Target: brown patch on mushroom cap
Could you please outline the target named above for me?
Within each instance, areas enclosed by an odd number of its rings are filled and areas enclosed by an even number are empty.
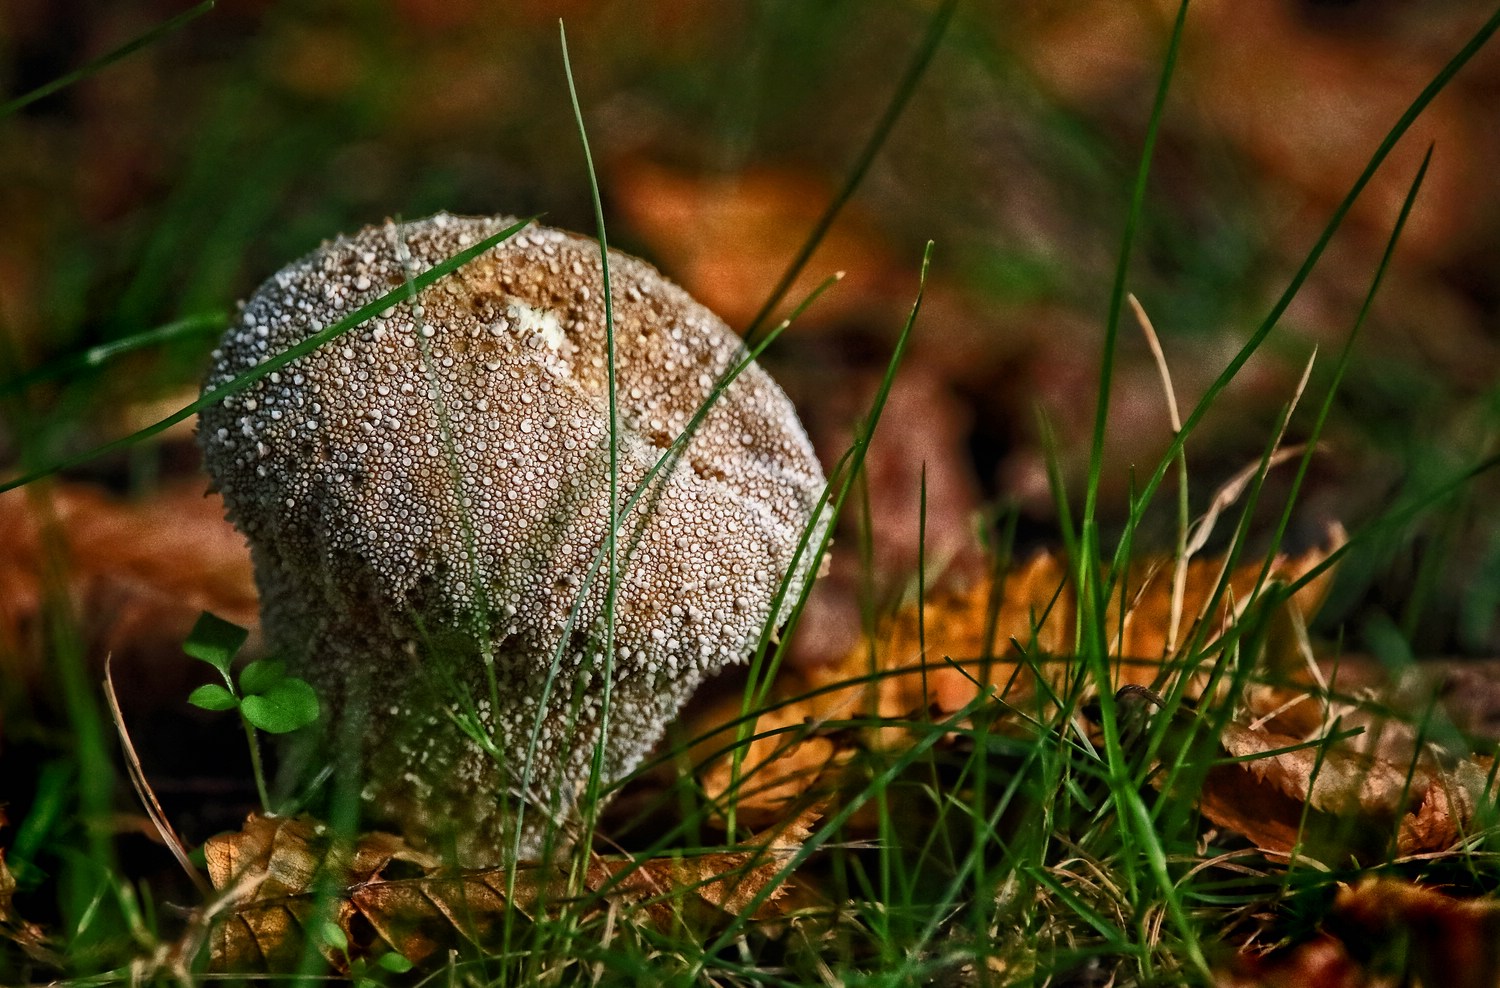
[[[586,579],[606,540],[609,512],[608,378],[600,258],[596,241],[534,225],[426,290],[202,413],[199,439],[230,516],[251,542],[269,642],[290,656],[338,712],[332,729],[363,752],[369,805],[432,845],[453,838],[463,865],[499,864],[503,839],[516,837],[514,814],[534,724],[537,740],[520,831],[522,854],[539,853],[555,807],[564,822],[586,784],[603,714],[606,575]],[[621,521],[619,580],[603,778],[615,780],[637,765],[704,676],[751,654],[825,481],[789,400],[762,370],[750,365],[714,404],[677,463]],[[721,321],[644,262],[613,252],[620,501],[629,497],[745,349]],[[412,223],[376,225],[332,242],[275,274],[253,295],[215,352],[205,388],[215,388],[514,220],[440,215]],[[475,711],[495,750],[464,734],[450,714]],[[792,601],[806,576],[805,559],[790,576]]]

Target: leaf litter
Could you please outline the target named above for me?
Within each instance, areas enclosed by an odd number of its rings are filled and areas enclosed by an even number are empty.
[[[215,971],[291,970],[311,943],[338,972],[347,973],[351,959],[393,952],[417,963],[460,942],[488,943],[510,910],[536,923],[568,904],[593,899],[583,918],[614,908],[632,909],[638,920],[661,932],[703,934],[754,908],[753,919],[764,923],[781,917],[787,891],[784,864],[810,834],[823,809],[814,807],[731,850],[638,860],[626,855],[592,855],[580,885],[572,886],[560,866],[535,863],[520,865],[514,878],[504,869],[456,871],[444,869],[438,857],[416,850],[395,835],[379,832],[361,834],[352,843],[335,840],[326,826],[308,817],[276,818],[252,814],[241,831],[212,838],[204,848],[214,889],[231,893],[231,908],[215,926],[211,940],[211,966]],[[329,923],[343,935],[330,938],[325,931]]]
[[[591,856],[580,883],[553,867],[531,864],[517,871],[454,872],[390,834],[368,833],[341,844],[313,819],[251,816],[241,831],[211,839],[205,849],[217,899],[204,913],[214,970],[292,970],[312,944],[336,970],[389,951],[416,962],[462,942],[485,943],[511,909],[534,923],[562,905],[590,897],[590,916],[613,910],[659,932],[718,930],[757,902],[751,921],[769,930],[817,892],[815,882],[785,868],[825,813],[858,781],[850,774],[862,751],[899,752],[928,724],[988,705],[1014,721],[1043,722],[1070,684],[1076,605],[1065,559],[1043,552],[1003,573],[984,573],[962,558],[922,599],[899,610],[835,661],[783,669],[762,712],[744,723],[738,697],[703,706],[685,723],[703,792],[721,809],[733,803],[737,824],[765,829],[724,850],[638,859],[627,854]],[[1183,675],[1189,704],[1228,703],[1233,715],[1217,729],[1218,756],[1190,797],[1210,825],[1238,833],[1272,861],[1311,860],[1338,849],[1371,862],[1439,857],[1470,840],[1479,809],[1493,804],[1493,761],[1423,735],[1439,694],[1459,728],[1493,734],[1494,692],[1487,677],[1467,668],[1422,667],[1383,685],[1358,657],[1314,659],[1304,630],[1329,590],[1331,569],[1306,582],[1272,612],[1258,674],[1234,697],[1211,674],[1213,645],[1230,632],[1265,585],[1298,582],[1343,543],[1336,528],[1323,547],[1225,571],[1223,559],[1142,559],[1129,565],[1107,605],[1113,688],[1165,693]],[[64,587],[97,621],[90,640],[139,648],[145,624],[188,625],[201,607],[253,625],[254,594],[243,549],[224,533],[216,502],[176,491],[140,505],[121,504],[79,485],[58,484],[41,503],[12,495],[0,502],[0,523],[18,549],[0,575],[11,591],[0,628],[13,646],[24,646],[47,595],[39,579],[51,518],[64,517],[62,550],[74,563]],[[1392,924],[1442,916],[1443,936],[1472,952],[1474,939],[1495,924],[1493,908],[1413,884],[1346,887],[1333,915]],[[1343,940],[1325,934],[1272,961],[1245,954],[1226,984],[1272,983],[1294,956],[1298,975],[1351,963]],[[0,863],[0,933],[39,961],[55,960],[42,927],[19,918],[10,902],[16,883]],[[1201,662],[1184,668],[1177,655],[1196,634]],[[849,835],[872,825],[868,814],[848,820]],[[168,514],[180,539],[159,538]],[[23,676],[28,648],[12,647]],[[747,736],[739,761],[726,753]]]

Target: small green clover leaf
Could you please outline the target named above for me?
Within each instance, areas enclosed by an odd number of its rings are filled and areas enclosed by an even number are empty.
[[[263,659],[249,664],[240,672],[239,685],[242,694],[264,694],[285,678],[286,663],[278,659]]]
[[[271,807],[256,733],[256,729],[275,734],[291,733],[312,723],[321,716],[318,698],[311,685],[302,679],[286,675],[286,662],[273,658],[259,660],[244,666],[236,679],[231,674],[233,658],[249,636],[246,629],[205,612],[201,614],[183,647],[187,654],[214,667],[224,682],[205,684],[194,689],[187,699],[193,706],[212,711],[237,710],[246,735],[258,793],[263,807],[269,812]]]
[[[239,701],[229,689],[219,684],[212,683],[201,686],[192,691],[188,698],[189,703],[202,709],[214,711],[220,711],[233,709],[239,705]]]
[[[413,962],[400,953],[391,952],[380,955],[376,960],[378,966],[393,973],[404,973],[410,971],[414,966]]]
[[[227,678],[231,660],[249,635],[246,629],[204,611],[199,617],[183,646],[183,650],[189,655],[211,665]]]
[[[237,684],[230,672],[233,657],[248,637],[247,630],[206,612],[199,618],[183,647],[188,654],[213,666],[220,672],[225,684],[206,684],[195,689],[188,698],[190,703],[203,709],[217,711],[237,709],[250,726],[274,734],[291,733],[317,720],[320,714],[316,693],[305,680],[287,676],[285,660],[272,658],[251,662],[239,672]]]
[[[316,693],[306,681],[295,678],[280,678],[263,692],[247,695],[240,701],[240,710],[245,719],[255,727],[273,734],[289,733],[308,725],[318,719],[320,711]]]

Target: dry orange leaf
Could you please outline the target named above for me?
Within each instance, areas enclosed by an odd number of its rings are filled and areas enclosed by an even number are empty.
[[[542,864],[521,864],[513,881],[504,869],[454,872],[389,833],[362,834],[351,846],[333,840],[324,825],[305,817],[281,819],[251,816],[240,832],[210,839],[205,848],[211,881],[231,902],[226,914],[215,924],[211,940],[211,960],[214,971],[293,970],[311,941],[335,969],[345,972],[353,958],[395,951],[415,962],[465,941],[484,944],[511,909],[529,919],[566,901],[569,895],[598,894],[601,907],[622,907],[659,930],[708,930],[759,903],[752,918],[763,921],[779,918],[786,886],[782,871],[810,834],[822,809],[813,808],[729,851],[637,861],[627,856],[595,856],[586,872],[582,888],[570,892],[564,871]],[[332,923],[348,941],[348,951],[332,948],[319,923]],[[394,874],[398,869],[414,872],[409,878]]]
[[[1074,603],[1066,567],[1058,557],[1043,552],[997,580],[978,578],[965,588],[945,588],[928,595],[922,610],[909,606],[886,623],[875,641],[860,642],[839,664],[781,673],[770,708],[745,733],[753,736],[736,767],[730,755],[716,754],[732,744],[735,728],[717,732],[694,747],[695,762],[705,762],[701,780],[710,798],[722,799],[734,788],[736,816],[752,825],[777,818],[795,800],[829,782],[852,752],[826,736],[825,724],[865,719],[890,725],[866,728],[864,742],[880,749],[904,744],[910,735],[903,723],[918,717],[953,715],[991,690],[1014,707],[1026,709],[1039,702],[1036,678],[1039,669],[1055,687],[1073,673],[1067,661],[1049,661],[1073,652]],[[1119,629],[1110,654],[1124,657],[1115,665],[1113,686],[1152,685],[1162,676],[1163,659],[1188,638],[1196,623],[1206,623],[1205,640],[1211,642],[1236,619],[1261,575],[1260,563],[1243,566],[1230,575],[1229,588],[1213,615],[1205,612],[1224,566],[1220,560],[1194,560],[1187,568],[1179,613],[1173,610],[1173,568],[1168,561],[1136,562],[1110,602],[1107,627]],[[1283,620],[1306,620],[1319,606],[1332,578],[1326,572],[1294,594]],[[1294,557],[1277,556],[1268,579],[1291,583],[1323,561],[1331,549],[1318,549]],[[729,698],[704,711],[691,734],[700,735],[739,717],[739,700]]]
[[[0,576],[0,672],[16,682],[34,684],[45,680],[48,641],[44,617],[51,593],[65,593],[83,631],[85,653],[99,658],[112,653],[122,684],[154,683],[176,703],[190,680],[189,663],[181,662],[180,646],[200,612],[207,610],[251,628],[258,622],[258,603],[249,554],[242,537],[227,523],[219,497],[205,496],[201,479],[169,487],[138,503],[122,501],[87,485],[61,482],[32,486],[0,495]],[[173,684],[169,670],[178,670],[182,682]],[[165,654],[171,663],[154,661]]]
[[[1399,820],[1395,850],[1403,855],[1447,850],[1461,838],[1477,806],[1486,798],[1487,770],[1478,760],[1463,760],[1445,769],[1431,755],[1404,763],[1387,762],[1344,741],[1305,746],[1302,739],[1230,722],[1219,737],[1225,752],[1243,760],[1213,767],[1196,799],[1203,816],[1252,840],[1261,850],[1281,857],[1300,844],[1315,844],[1322,820],[1306,818],[1305,807],[1337,819],[1346,830],[1363,826],[1376,841],[1367,848],[1371,855],[1383,855],[1391,822]],[[1340,845],[1340,854],[1355,849]]]
[[[807,175],[786,169],[766,169],[729,177],[706,177],[684,173],[638,158],[612,165],[620,207],[632,225],[688,292],[732,325],[744,327],[770,292],[833,196],[832,190]],[[836,270],[845,272],[845,283],[819,301],[815,317],[824,320],[846,316],[870,299],[884,296],[895,281],[887,276],[892,266],[872,235],[847,215],[835,223],[789,292],[784,307],[796,304]]]
[[[1408,983],[1449,988],[1490,988],[1500,982],[1500,903],[1492,899],[1461,900],[1437,890],[1394,878],[1374,877],[1339,891],[1326,926],[1367,957],[1382,945],[1394,946],[1405,956],[1409,974],[1416,977]]]
[[[1373,661],[1345,656],[1321,671],[1327,691],[1313,683],[1309,674],[1290,676],[1287,685],[1249,689],[1241,716],[1254,720],[1226,724],[1218,740],[1224,752],[1239,760],[1211,768],[1198,799],[1199,809],[1214,823],[1241,833],[1275,856],[1289,853],[1300,839],[1306,845],[1310,836],[1302,832],[1306,808],[1330,819],[1310,819],[1313,833],[1337,817],[1346,834],[1362,828],[1366,839],[1336,850],[1342,853],[1363,849],[1371,855],[1384,855],[1392,823],[1396,823],[1394,853],[1408,855],[1448,850],[1464,836],[1477,808],[1491,798],[1488,759],[1436,748],[1419,726],[1448,684],[1441,662],[1386,683],[1384,674],[1372,675]],[[1336,731],[1343,735],[1336,741],[1323,740]]]

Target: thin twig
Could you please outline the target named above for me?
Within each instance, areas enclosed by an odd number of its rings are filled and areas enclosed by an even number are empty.
[[[1163,659],[1175,652],[1181,628],[1181,622],[1185,601],[1190,554],[1187,549],[1188,531],[1187,515],[1188,477],[1184,451],[1178,452],[1179,489],[1179,527],[1170,599],[1169,623],[1163,651]],[[1181,432],[1182,424],[1174,387],[1165,355],[1158,336],[1150,319],[1133,292],[1127,298],[1155,361],[1161,378],[1170,423],[1174,438]]]
[[[189,859],[187,848],[169,821],[145,775],[143,768],[126,726],[113,684],[111,665],[112,656],[107,656],[105,662],[104,691],[111,715],[120,739],[131,781],[150,819],[167,847],[187,874],[201,894],[207,895],[212,891],[206,880]]]

